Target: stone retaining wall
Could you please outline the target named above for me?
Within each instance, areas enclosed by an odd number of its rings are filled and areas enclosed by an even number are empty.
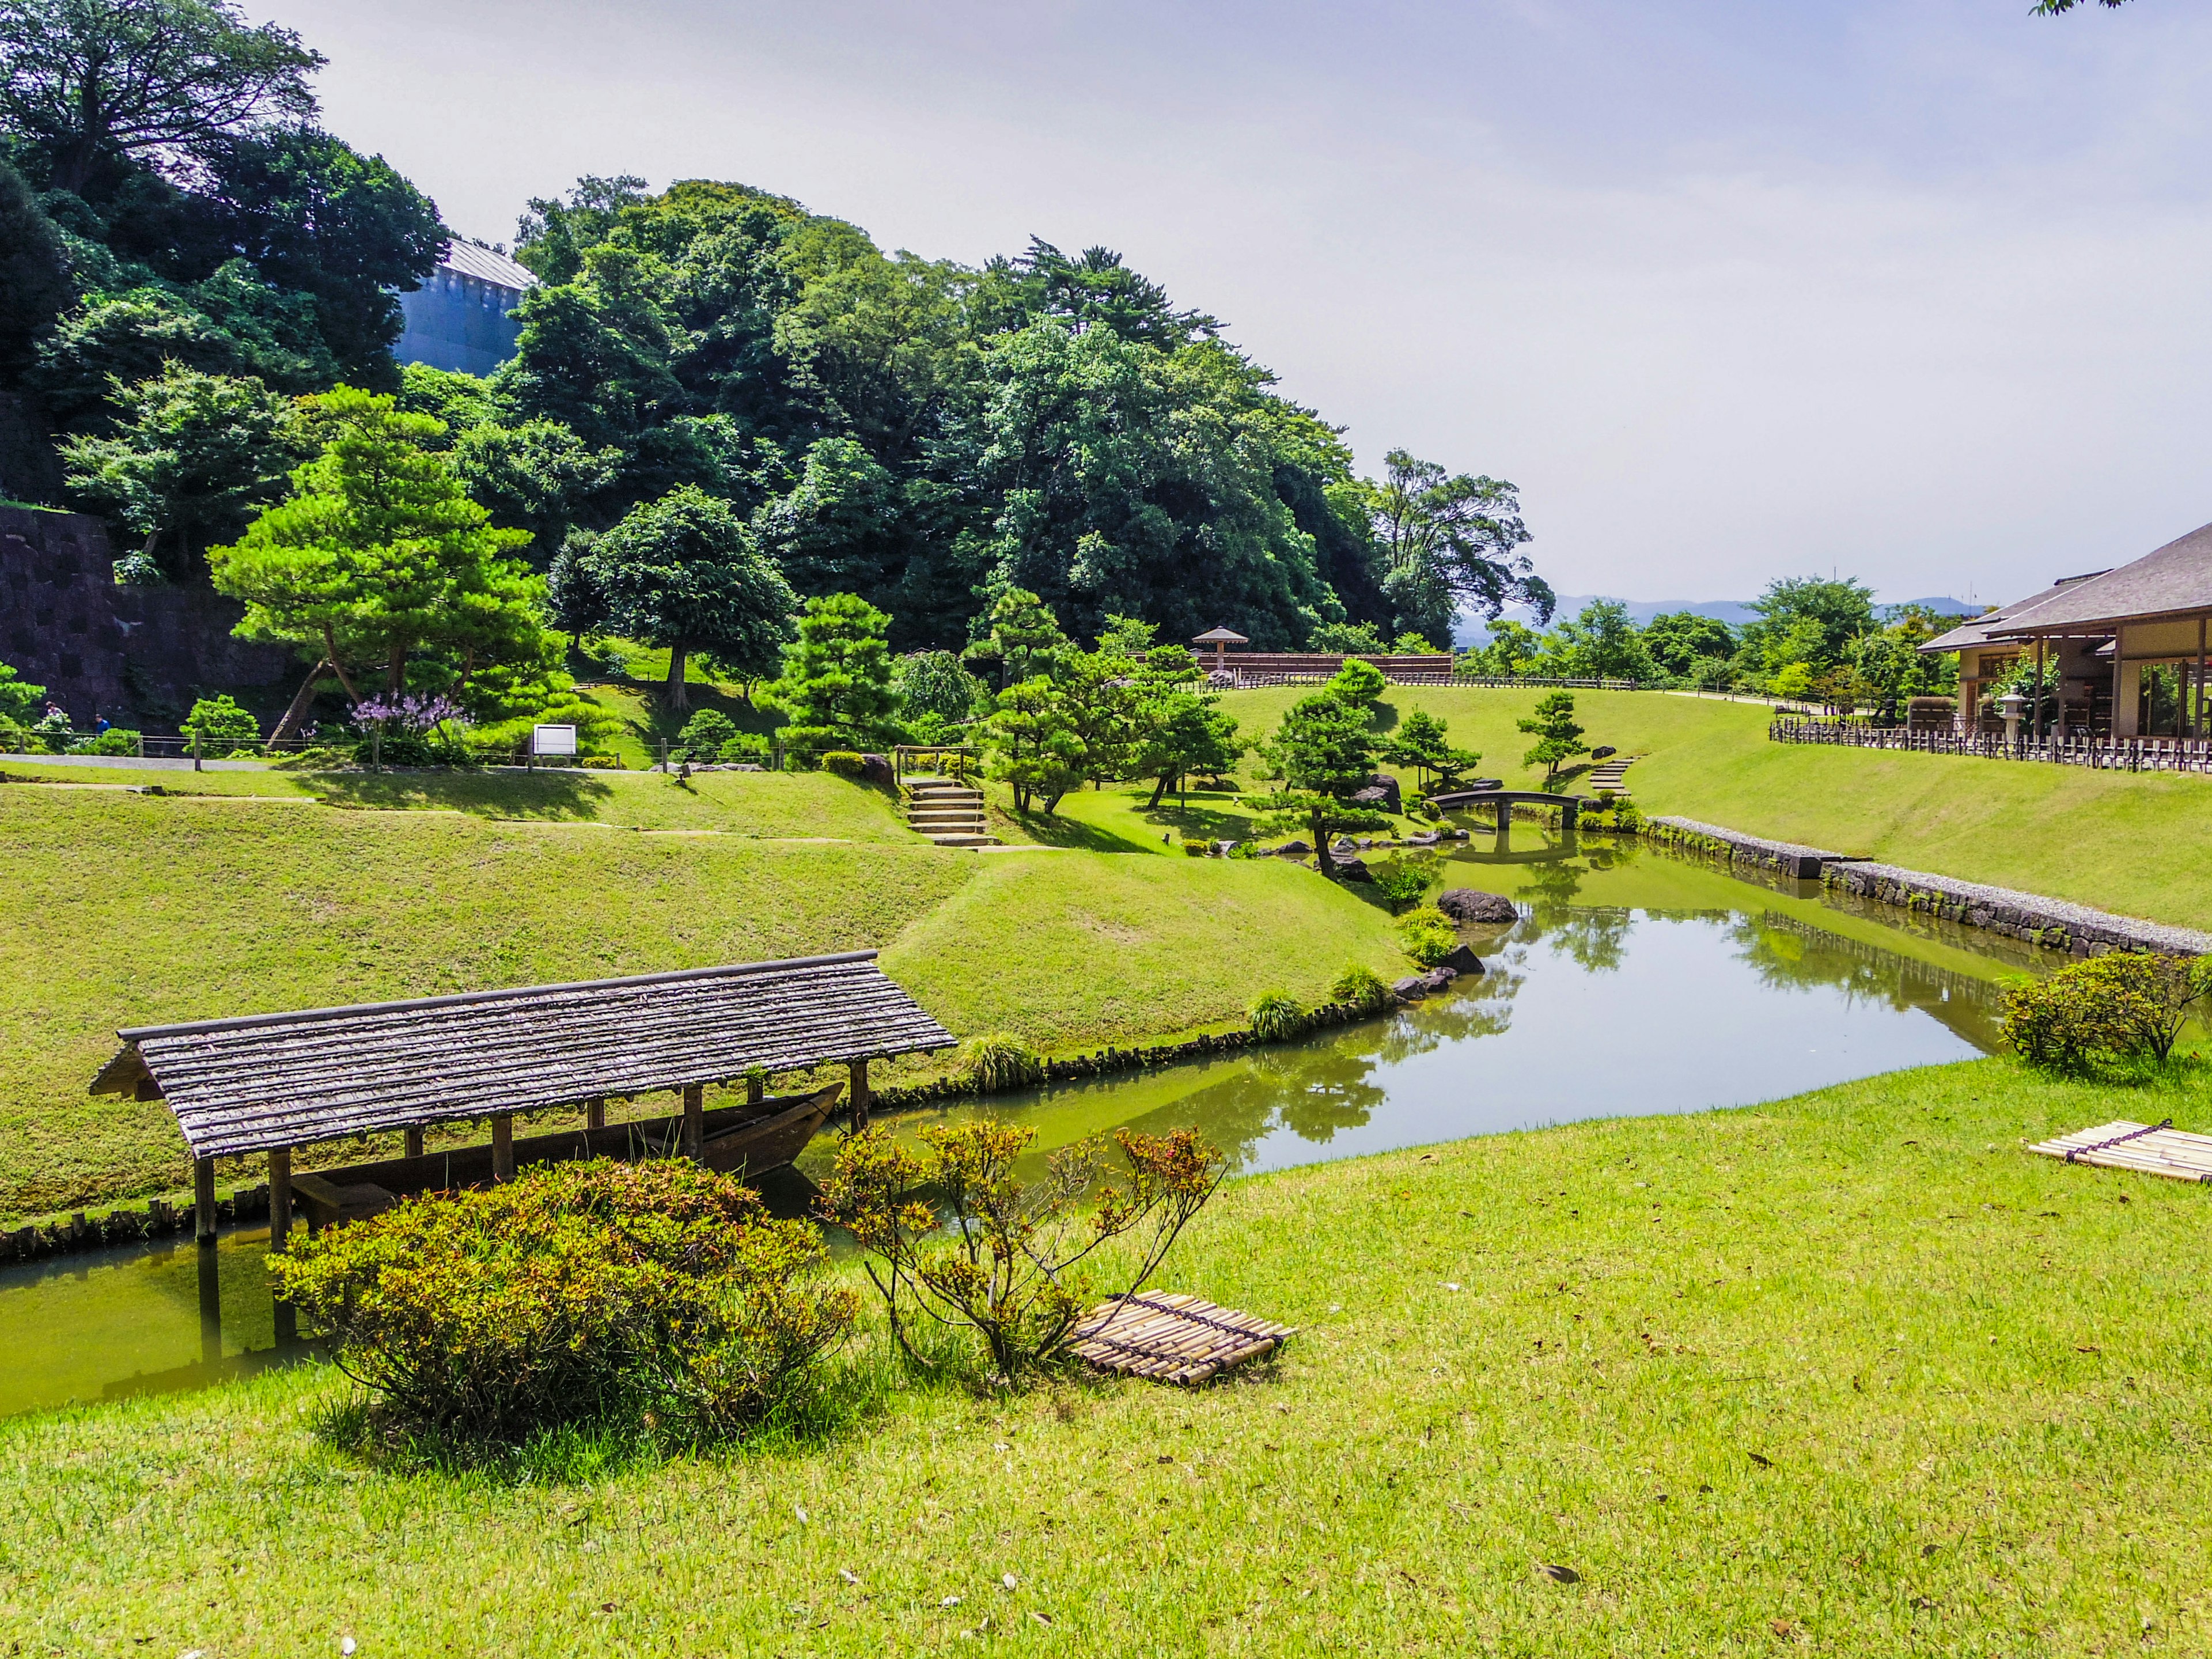
[[[1644,836],[1660,843],[1772,870],[1802,879],[1820,879],[1828,866],[1853,862],[1849,855],[1791,843],[1751,836],[1719,826],[1678,817],[1654,817],[1647,820]]]
[[[1821,878],[1827,886],[1943,920],[2002,933],[2044,947],[2085,957],[2113,950],[2142,951],[2187,957],[2212,954],[2212,933],[2118,915],[2062,901],[1859,860],[1826,867]]]

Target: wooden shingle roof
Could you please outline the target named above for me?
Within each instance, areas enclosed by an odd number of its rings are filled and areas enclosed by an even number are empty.
[[[340,1137],[736,1079],[757,1066],[769,1073],[952,1046],[951,1035],[883,973],[871,951],[118,1030],[125,1045],[94,1079],[91,1091],[165,1098],[196,1158],[265,1150]]]

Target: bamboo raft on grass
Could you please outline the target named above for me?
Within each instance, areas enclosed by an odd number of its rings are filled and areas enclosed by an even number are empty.
[[[1077,1325],[1073,1352],[1100,1369],[1162,1382],[1191,1385],[1278,1348],[1295,1329],[1224,1308],[1187,1293],[1142,1293],[1115,1297],[1090,1310]]]
[[[2203,1183],[2212,1183],[2212,1136],[2174,1129],[2169,1118],[2154,1126],[2121,1120],[2037,1144],[2027,1150],[2075,1163]]]

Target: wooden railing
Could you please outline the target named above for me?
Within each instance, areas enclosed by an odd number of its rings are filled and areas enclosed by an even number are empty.
[[[1781,717],[1770,723],[1771,741],[2070,765],[2096,769],[2212,774],[2212,740],[2166,737],[2111,737],[2101,733],[2033,736],[2025,733],[2008,742],[2002,733],[1965,730],[1934,731],[1875,726],[1845,720]]]

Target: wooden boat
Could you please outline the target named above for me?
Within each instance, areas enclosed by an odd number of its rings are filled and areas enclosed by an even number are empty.
[[[493,1180],[492,1147],[486,1143],[295,1175],[294,1196],[311,1228],[377,1213],[406,1194],[487,1185]],[[777,1097],[704,1113],[703,1164],[724,1173],[758,1176],[791,1163],[828,1119],[843,1094],[842,1082],[801,1096]],[[601,1158],[633,1161],[677,1155],[682,1148],[682,1119],[678,1114],[670,1118],[629,1121],[596,1129],[577,1127],[514,1140],[514,1166]]]

